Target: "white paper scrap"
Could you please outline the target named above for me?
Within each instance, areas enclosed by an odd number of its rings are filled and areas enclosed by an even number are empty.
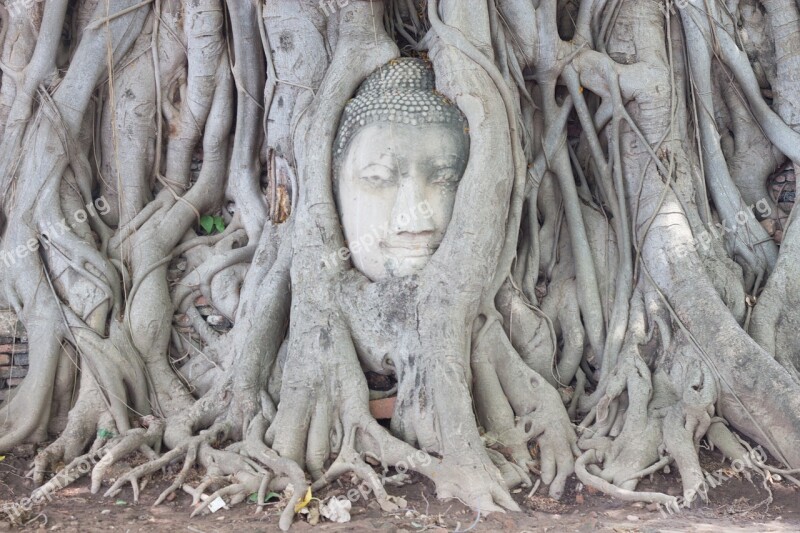
[[[208,506],[208,509],[213,513],[226,506],[225,501],[219,496],[213,500]]]
[[[326,504],[322,505],[320,511],[321,515],[331,521],[339,523],[345,523],[350,521],[351,517],[350,518],[351,501],[343,498],[332,497]]]

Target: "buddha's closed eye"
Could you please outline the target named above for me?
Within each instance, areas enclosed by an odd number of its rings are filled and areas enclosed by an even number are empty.
[[[450,167],[446,167],[438,170],[433,173],[430,178],[431,183],[439,185],[456,185],[461,180],[461,176],[457,169]]]
[[[396,181],[393,174],[367,174],[360,177],[360,179],[370,185],[378,187],[394,185]]]
[[[369,185],[376,187],[382,187],[394,185],[397,181],[397,174],[393,168],[380,163],[370,163],[361,170],[360,180]]]

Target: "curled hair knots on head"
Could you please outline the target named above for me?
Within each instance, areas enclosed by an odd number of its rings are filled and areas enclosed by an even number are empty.
[[[427,124],[451,124],[466,131],[467,121],[459,108],[435,90],[435,82],[433,70],[430,64],[420,59],[410,58],[398,58],[375,70],[360,86],[355,97],[348,102],[342,115],[334,146],[334,161],[338,162],[345,152],[349,143],[358,131],[366,125],[377,122],[383,122],[414,125]]]

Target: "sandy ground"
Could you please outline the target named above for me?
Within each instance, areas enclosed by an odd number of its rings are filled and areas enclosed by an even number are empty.
[[[661,532],[684,531],[715,532],[800,532],[800,490],[782,481],[771,484],[772,503],[760,479],[754,483],[734,477],[709,491],[710,501],[672,515],[642,505],[616,501],[583,487],[573,478],[561,502],[549,499],[543,489],[530,497],[526,489],[513,494],[524,512],[480,516],[457,501],[442,502],[435,498],[432,484],[419,476],[403,487],[388,487],[389,493],[405,500],[406,508],[390,513],[382,512],[374,500],[361,498],[353,505],[351,522],[336,524],[324,520],[313,526],[303,518],[296,519],[291,531],[360,532],[474,532],[507,531],[526,532]],[[256,504],[249,502],[190,519],[191,497],[181,491],[173,500],[156,507],[151,506],[156,497],[171,481],[169,473],[155,475],[143,490],[138,504],[132,503],[132,490],[126,487],[115,499],[90,494],[88,480],[84,478],[56,494],[50,503],[31,509],[22,530],[78,532],[118,531],[123,533],[161,531],[202,533],[217,532],[278,531],[277,518],[284,504],[277,502],[268,506],[266,512],[256,513]],[[30,481],[23,477],[32,451],[23,449],[8,455],[0,464],[0,502],[17,502],[30,493]],[[680,481],[674,472],[668,475],[660,474],[641,483],[640,490],[661,490],[677,495]],[[343,495],[354,486],[345,478],[315,496],[325,501],[331,495]],[[724,466],[709,455],[703,455],[703,467],[711,472]],[[118,475],[131,465],[120,464],[109,476]],[[0,531],[17,529],[0,519]],[[197,474],[189,483],[196,487],[200,480]]]

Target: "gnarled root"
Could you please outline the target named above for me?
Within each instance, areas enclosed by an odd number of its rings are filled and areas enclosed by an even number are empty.
[[[533,466],[527,443],[535,438],[539,446],[541,478],[543,482],[550,485],[550,495],[557,500],[562,495],[566,478],[573,473],[574,453],[578,454],[577,438],[566,410],[557,391],[538,374],[527,366],[517,354],[501,327],[499,320],[491,317],[474,342],[472,364],[475,383],[474,388],[478,412],[485,414],[481,418],[489,432],[484,438],[507,449],[516,464],[526,468]]]

